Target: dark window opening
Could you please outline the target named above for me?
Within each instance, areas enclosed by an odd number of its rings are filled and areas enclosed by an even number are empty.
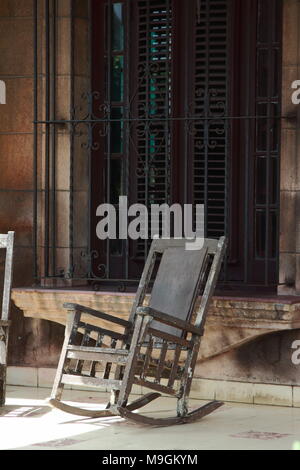
[[[142,203],[150,209],[153,204],[205,204],[205,236],[217,238],[225,234],[229,240],[229,247],[219,286],[235,291],[253,286],[275,290],[278,280],[279,205],[281,57],[282,0],[126,0],[90,0],[88,34],[90,40],[91,64],[90,88],[85,90],[89,109],[87,115],[71,113],[71,120],[56,120],[55,97],[55,63],[57,43],[54,39],[57,31],[56,12],[48,8],[53,3],[45,0],[46,26],[45,58],[46,121],[36,122],[36,129],[42,124],[45,129],[45,197],[43,201],[44,227],[43,265],[46,278],[82,279],[101,286],[115,280],[127,282],[139,279],[149,248],[150,240],[99,240],[96,236],[96,208],[103,203],[111,203],[118,210],[119,196],[127,195],[129,204]],[[63,125],[71,134],[69,223],[70,229],[68,252],[69,268],[62,274],[57,259],[60,247],[56,247],[56,230],[59,218],[57,214],[56,171],[51,162],[56,162],[59,154],[55,140]],[[87,211],[88,241],[83,255],[89,264],[88,269],[78,275],[74,254],[81,249],[76,210],[77,196],[73,186],[75,154],[86,134],[88,138],[89,182]],[[71,43],[76,46],[76,22],[74,18],[71,29]],[[73,70],[76,64],[76,48],[72,53]],[[77,96],[73,88],[72,104],[76,103]],[[36,234],[38,225],[36,207]]]
[[[112,112],[123,102],[124,119],[111,124],[112,144],[103,169],[107,183],[114,185],[114,172],[108,170],[115,158],[114,147],[124,162],[124,184],[119,186],[121,195],[127,194],[131,203],[141,203],[150,208],[152,204],[181,203],[205,204],[205,236],[215,238],[226,234],[231,241],[222,280],[232,285],[258,284],[266,286],[275,286],[277,281],[278,207],[280,112],[280,70],[281,50],[279,25],[281,24],[281,1],[227,0],[189,1],[188,5],[176,0],[135,0],[111,4],[105,21],[112,21],[112,29],[104,29],[112,37],[107,39],[106,61],[112,56],[112,72],[106,81],[113,83],[111,94],[105,95]],[[150,243],[140,240],[124,242],[123,259],[116,262],[112,252],[107,253],[109,243],[101,245],[103,252],[110,263],[112,278],[138,278]],[[97,57],[97,45],[93,52],[94,66],[105,67],[105,58]],[[117,23],[119,48],[116,52],[112,45],[116,42],[114,29]],[[118,22],[114,19],[115,11],[119,11]]]

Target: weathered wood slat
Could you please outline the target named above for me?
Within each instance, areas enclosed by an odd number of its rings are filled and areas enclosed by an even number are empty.
[[[155,378],[158,383],[159,383],[162,375],[163,370],[165,367],[165,360],[168,349],[168,343],[165,341],[164,341],[159,359],[158,365]]]
[[[141,377],[143,380],[147,376],[147,372],[149,367],[150,362],[153,349],[154,339],[150,336],[146,352],[145,357],[144,363],[142,369]]]
[[[195,324],[197,328],[203,329],[208,311],[209,304],[215,288],[220,270],[227,246],[227,241],[225,237],[221,237],[217,244],[216,251],[208,277],[197,314],[197,316]]]
[[[89,333],[86,329],[82,338],[81,346],[84,347],[86,347],[88,344],[90,339],[89,334]],[[81,373],[84,363],[84,361],[82,360],[78,360],[76,364],[75,371]]]
[[[125,327],[125,328],[129,328],[132,326],[130,322],[126,320],[116,317],[113,316],[103,312],[97,311],[88,307],[83,306],[81,305],[69,303],[64,303],[63,307],[69,310],[73,310],[77,312],[86,313],[97,318],[100,318],[108,322],[114,323]]]
[[[100,347],[102,346],[103,338],[105,336],[98,332],[97,338],[96,340],[95,347]],[[97,360],[96,362],[92,362],[90,366],[90,375],[91,377],[95,377],[96,373],[96,368]]]
[[[155,247],[154,242],[152,242],[148,256],[144,267],[138,288],[135,297],[132,307],[129,319],[130,322],[134,323],[136,316],[138,307],[142,306],[145,298],[147,289],[152,275],[156,260],[157,256],[155,252],[154,247]]]
[[[203,335],[203,330],[195,326],[188,322],[182,320],[178,318],[164,313],[150,307],[140,307],[137,309],[137,313],[140,314],[153,316],[154,319],[171,326],[177,326],[175,327],[181,329],[184,331],[191,332],[197,335]]]
[[[126,364],[127,360],[127,357],[123,355],[111,354],[95,352],[75,351],[69,351],[67,354],[67,358],[72,359],[100,362],[98,361],[105,361],[113,363],[122,364]]]
[[[170,387],[165,386],[157,383],[141,379],[142,378],[135,377],[133,381],[134,384],[139,385],[155,390],[159,392],[165,393],[170,395],[175,396],[177,395],[177,391]]]
[[[154,377],[154,379],[157,375],[157,372],[158,362],[153,361],[151,360],[150,364],[149,364],[147,373],[147,377]],[[169,379],[171,370],[172,368],[168,362],[166,362],[161,373],[161,379]],[[139,359],[137,363],[136,370],[136,376],[140,376],[142,372],[144,361],[143,361]],[[176,373],[176,380],[181,378],[182,372],[183,372],[183,368],[178,366]]]
[[[87,352],[93,353],[114,354],[125,356],[128,356],[128,350],[123,349],[103,348],[99,347],[81,346],[68,345],[67,348],[68,351]]]
[[[73,311],[68,312],[67,322],[65,330],[65,336],[59,361],[55,377],[51,394],[51,399],[53,402],[60,401],[62,396],[64,385],[62,382],[62,377],[63,371],[70,361],[70,360],[66,358],[67,353],[67,349],[71,340],[74,335],[74,325],[78,324],[80,314]]]
[[[114,361],[112,358],[111,362],[107,362],[103,376],[104,379],[109,379],[110,374],[112,366],[112,364]],[[114,339],[111,340],[111,341],[111,347],[114,351],[116,348],[117,341]],[[118,361],[118,366],[120,363],[120,361]],[[114,357],[112,354],[111,357]],[[127,359],[126,360],[127,362]],[[123,363],[124,365],[124,362]]]
[[[78,323],[78,328],[81,329],[87,330],[90,332],[88,333],[96,332],[101,334],[105,336],[108,336],[117,340],[124,340],[126,339],[126,335],[102,328],[86,323],[82,322],[81,322]]]
[[[124,369],[122,385],[118,399],[118,403],[122,404],[127,403],[128,398],[131,390],[135,374],[136,366],[138,359],[138,355],[140,351],[139,338],[140,338],[141,330],[143,327],[143,323],[148,321],[146,320],[148,319],[137,316],[134,330],[131,343],[131,347],[129,351],[127,364]]]
[[[148,333],[158,338],[161,338],[166,340],[172,343],[179,344],[184,347],[190,348],[193,346],[192,345],[191,341],[172,335],[166,332],[161,331],[153,328],[148,328]]]
[[[177,376],[178,369],[178,365],[181,352],[181,349],[179,345],[177,345],[175,350],[174,357],[173,365],[171,370],[168,382],[168,387],[173,387],[175,380]]]
[[[176,239],[158,239],[153,241],[153,250],[159,253],[163,253],[167,248],[174,248],[178,247],[179,248],[186,247],[187,243],[191,246],[191,243],[196,240]],[[218,240],[210,239],[205,239],[204,242],[203,246],[207,248],[209,253],[214,255],[217,249]]]
[[[75,385],[85,385],[95,387],[99,386],[103,386],[112,387],[116,389],[120,389],[122,384],[122,381],[116,380],[108,380],[101,378],[95,377],[81,376],[83,375],[78,376],[69,374],[64,374],[63,373],[61,382],[64,384]]]

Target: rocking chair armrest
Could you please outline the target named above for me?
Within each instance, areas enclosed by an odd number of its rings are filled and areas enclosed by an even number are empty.
[[[152,317],[156,320],[160,322],[180,329],[184,331],[190,332],[199,336],[203,336],[203,329],[197,327],[183,320],[177,318],[168,314],[166,314],[150,307],[138,307],[136,313],[139,315],[148,315]]]
[[[69,310],[87,314],[104,320],[113,323],[117,324],[126,328],[131,328],[132,325],[129,321],[110,315],[103,312],[92,309],[78,304],[70,303],[66,303],[62,305],[64,306],[63,307]]]

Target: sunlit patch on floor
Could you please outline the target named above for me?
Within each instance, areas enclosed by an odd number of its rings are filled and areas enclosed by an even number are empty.
[[[35,407],[24,406],[22,407],[14,408],[10,409],[6,407],[6,408],[0,411],[0,416],[4,418],[13,418],[40,417],[45,414],[48,410],[44,410],[46,409],[42,407],[37,408]]]

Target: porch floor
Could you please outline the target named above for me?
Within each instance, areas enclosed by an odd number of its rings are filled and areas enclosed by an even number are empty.
[[[228,403],[210,415],[195,423],[165,428],[154,428],[127,422],[120,418],[93,419],[77,417],[48,407],[46,401],[50,393],[49,389],[10,386],[7,390],[7,398],[6,405],[0,409],[0,449],[11,450],[15,449],[38,450],[137,450],[196,450],[247,449],[251,450],[300,449],[300,409],[296,408],[249,405]],[[81,402],[81,406],[92,407],[97,403],[105,404],[108,394],[71,390],[65,392],[68,401]],[[176,402],[171,398],[160,398],[143,409],[145,413],[160,416],[172,414]],[[199,400],[190,400],[191,407],[199,406]]]

